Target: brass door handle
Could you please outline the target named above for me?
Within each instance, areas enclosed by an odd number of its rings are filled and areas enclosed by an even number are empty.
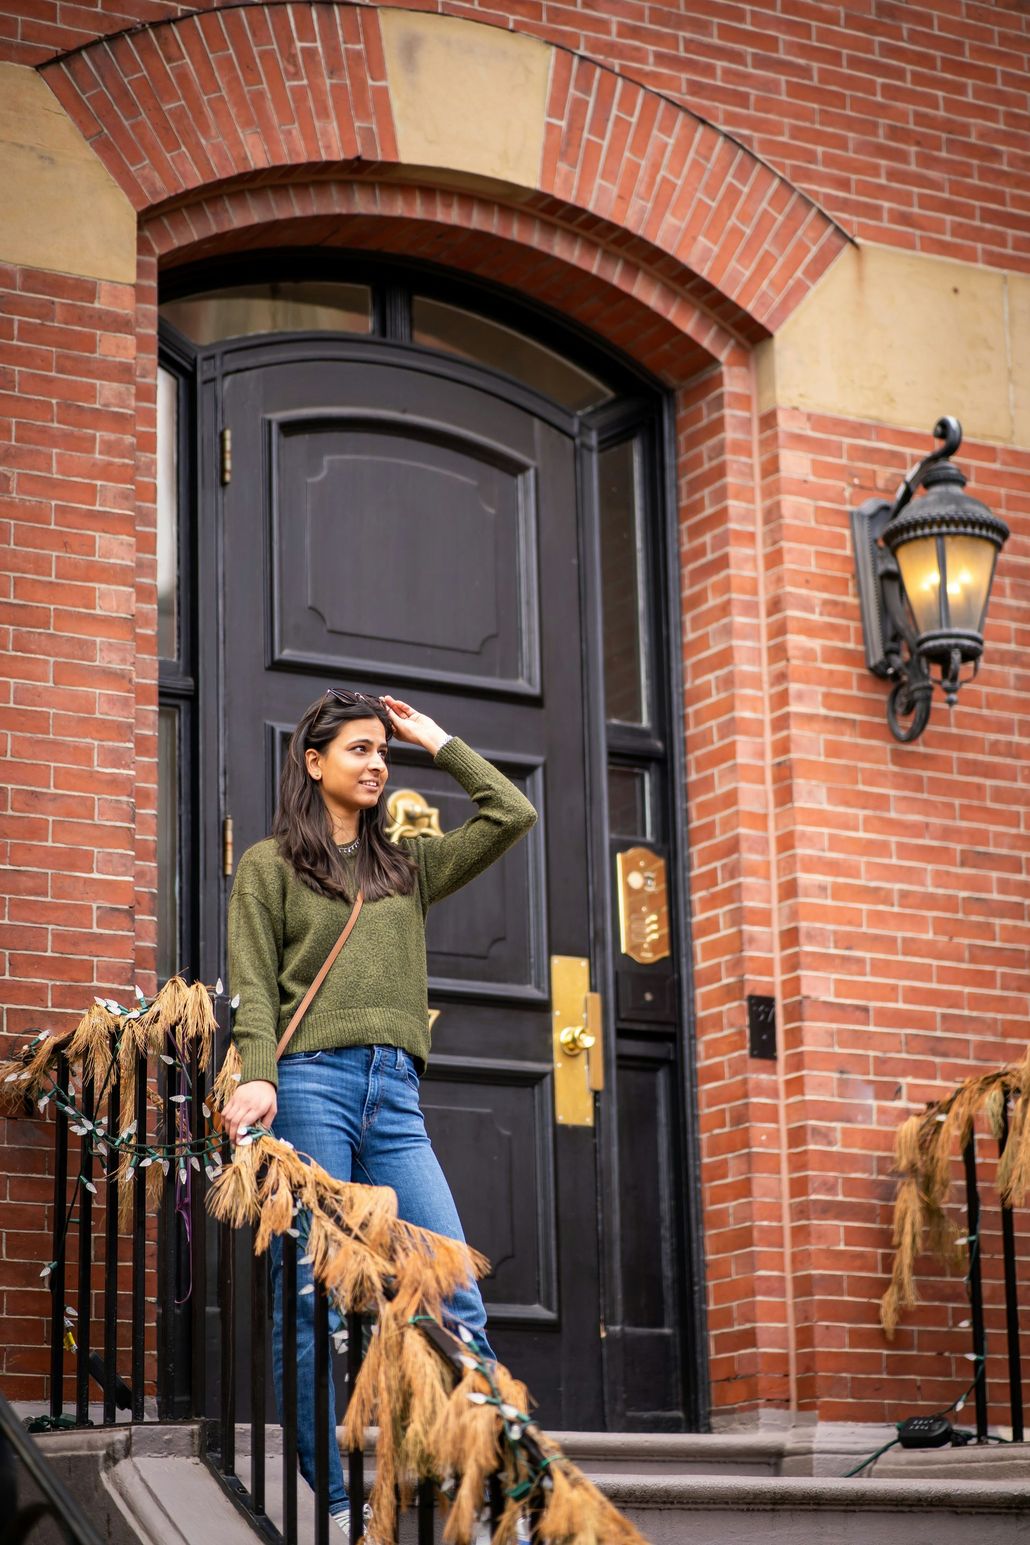
[[[556,1122],[562,1126],[594,1126],[595,1095],[604,1089],[604,1037],[601,995],[590,989],[589,962],[585,957],[551,956],[553,1086]]]
[[[567,1055],[574,1056],[579,1055],[593,1047],[596,1043],[596,1037],[589,1033],[585,1025],[575,1025],[562,1028],[559,1035],[559,1042],[563,1052]]]

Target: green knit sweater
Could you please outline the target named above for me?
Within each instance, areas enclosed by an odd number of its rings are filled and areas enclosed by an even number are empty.
[[[429,906],[481,873],[536,822],[535,808],[507,778],[456,736],[442,745],[433,762],[451,773],[477,804],[478,811],[460,828],[438,837],[401,838],[401,844],[418,862],[417,882],[411,894],[366,902],[353,931],[288,1045],[291,1052],[355,1045],[383,1044],[401,1047],[424,1064],[429,1054],[425,919]],[[342,930],[351,911],[348,902],[319,895],[299,879],[271,837],[248,848],[239,861],[228,910],[228,967],[231,992],[240,996],[233,1033],[243,1062],[242,1082],[258,1079],[276,1083],[276,1048],[278,1040]]]

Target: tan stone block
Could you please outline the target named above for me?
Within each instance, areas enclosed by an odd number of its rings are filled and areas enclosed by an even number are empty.
[[[536,188],[539,179],[552,48],[538,40],[456,18],[384,8],[379,13],[400,160],[410,165],[440,167],[504,183]]]
[[[134,282],[136,271],[137,218],[133,207],[41,77],[32,68],[0,62],[0,261],[84,277]]]
[[[1010,287],[1018,277],[1001,271],[877,246],[847,248],[773,338],[758,347],[760,406],[792,407],[928,431],[943,412],[957,415],[968,437],[1006,443],[1030,444],[1027,421],[1030,416],[1030,280],[1020,279],[1022,347],[1015,352]],[[1022,379],[1022,427],[1017,429],[1014,406],[1016,380]]]
[[[1012,395],[1013,441],[1016,446],[1030,448],[1030,274],[1009,274],[1008,279],[1008,318]]]

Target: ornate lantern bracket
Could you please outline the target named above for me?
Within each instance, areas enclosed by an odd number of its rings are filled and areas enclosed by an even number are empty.
[[[997,555],[1009,534],[1007,525],[984,505],[964,492],[965,476],[950,460],[961,444],[962,430],[958,419],[945,415],[934,425],[934,437],[943,442],[904,477],[892,501],[871,498],[850,513],[867,666],[872,673],[893,683],[887,705],[887,721],[896,740],[909,743],[921,734],[929,721],[934,685],[943,689],[949,707],[954,705],[960,685],[976,676],[983,648],[983,627]],[[965,664],[973,666],[969,677],[960,675]],[[922,486],[927,490],[921,498],[913,497]]]

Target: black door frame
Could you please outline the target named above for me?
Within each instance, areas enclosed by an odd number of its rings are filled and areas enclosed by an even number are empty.
[[[518,402],[572,435],[577,445],[581,603],[586,630],[581,644],[589,828],[592,834],[588,901],[593,975],[605,999],[607,1059],[615,1058],[612,881],[607,825],[607,760],[611,746],[605,722],[596,456],[601,446],[645,425],[655,441],[646,513],[651,541],[653,651],[667,743],[654,742],[667,755],[670,867],[681,1032],[677,1121],[684,1186],[677,1216],[685,1420],[689,1430],[708,1429],[709,1391],[696,1080],[693,974],[689,902],[685,754],[680,731],[682,686],[675,408],[671,394],[624,357],[555,312],[512,297],[510,291],[432,265],[296,249],[210,262],[173,270],[162,283],[162,299],[248,282],[298,276],[375,284],[374,330],[370,336],[294,333],[197,347],[165,322],[160,323],[161,356],[182,380],[192,446],[180,442],[180,508],[185,516],[182,548],[191,620],[192,746],[180,801],[191,822],[183,837],[192,845],[197,902],[189,912],[183,954],[199,979],[213,981],[224,969],[227,884],[222,874],[221,814],[225,806],[224,758],[220,738],[224,721],[222,598],[224,582],[217,414],[204,410],[204,400],[218,395],[225,367],[242,353],[254,357],[288,339],[318,351],[331,339],[337,351],[396,349],[398,359]],[[486,367],[460,362],[410,345],[405,300],[414,291],[473,309],[553,347],[615,387],[615,401],[578,417]],[[619,1204],[615,1078],[600,1105],[597,1144],[602,1317],[615,1328],[621,1320],[620,1271],[612,1240],[618,1236]],[[620,1426],[620,1366],[614,1338],[601,1340],[608,1425]],[[219,511],[213,522],[198,519],[201,505]],[[200,794],[218,788],[218,802]]]

